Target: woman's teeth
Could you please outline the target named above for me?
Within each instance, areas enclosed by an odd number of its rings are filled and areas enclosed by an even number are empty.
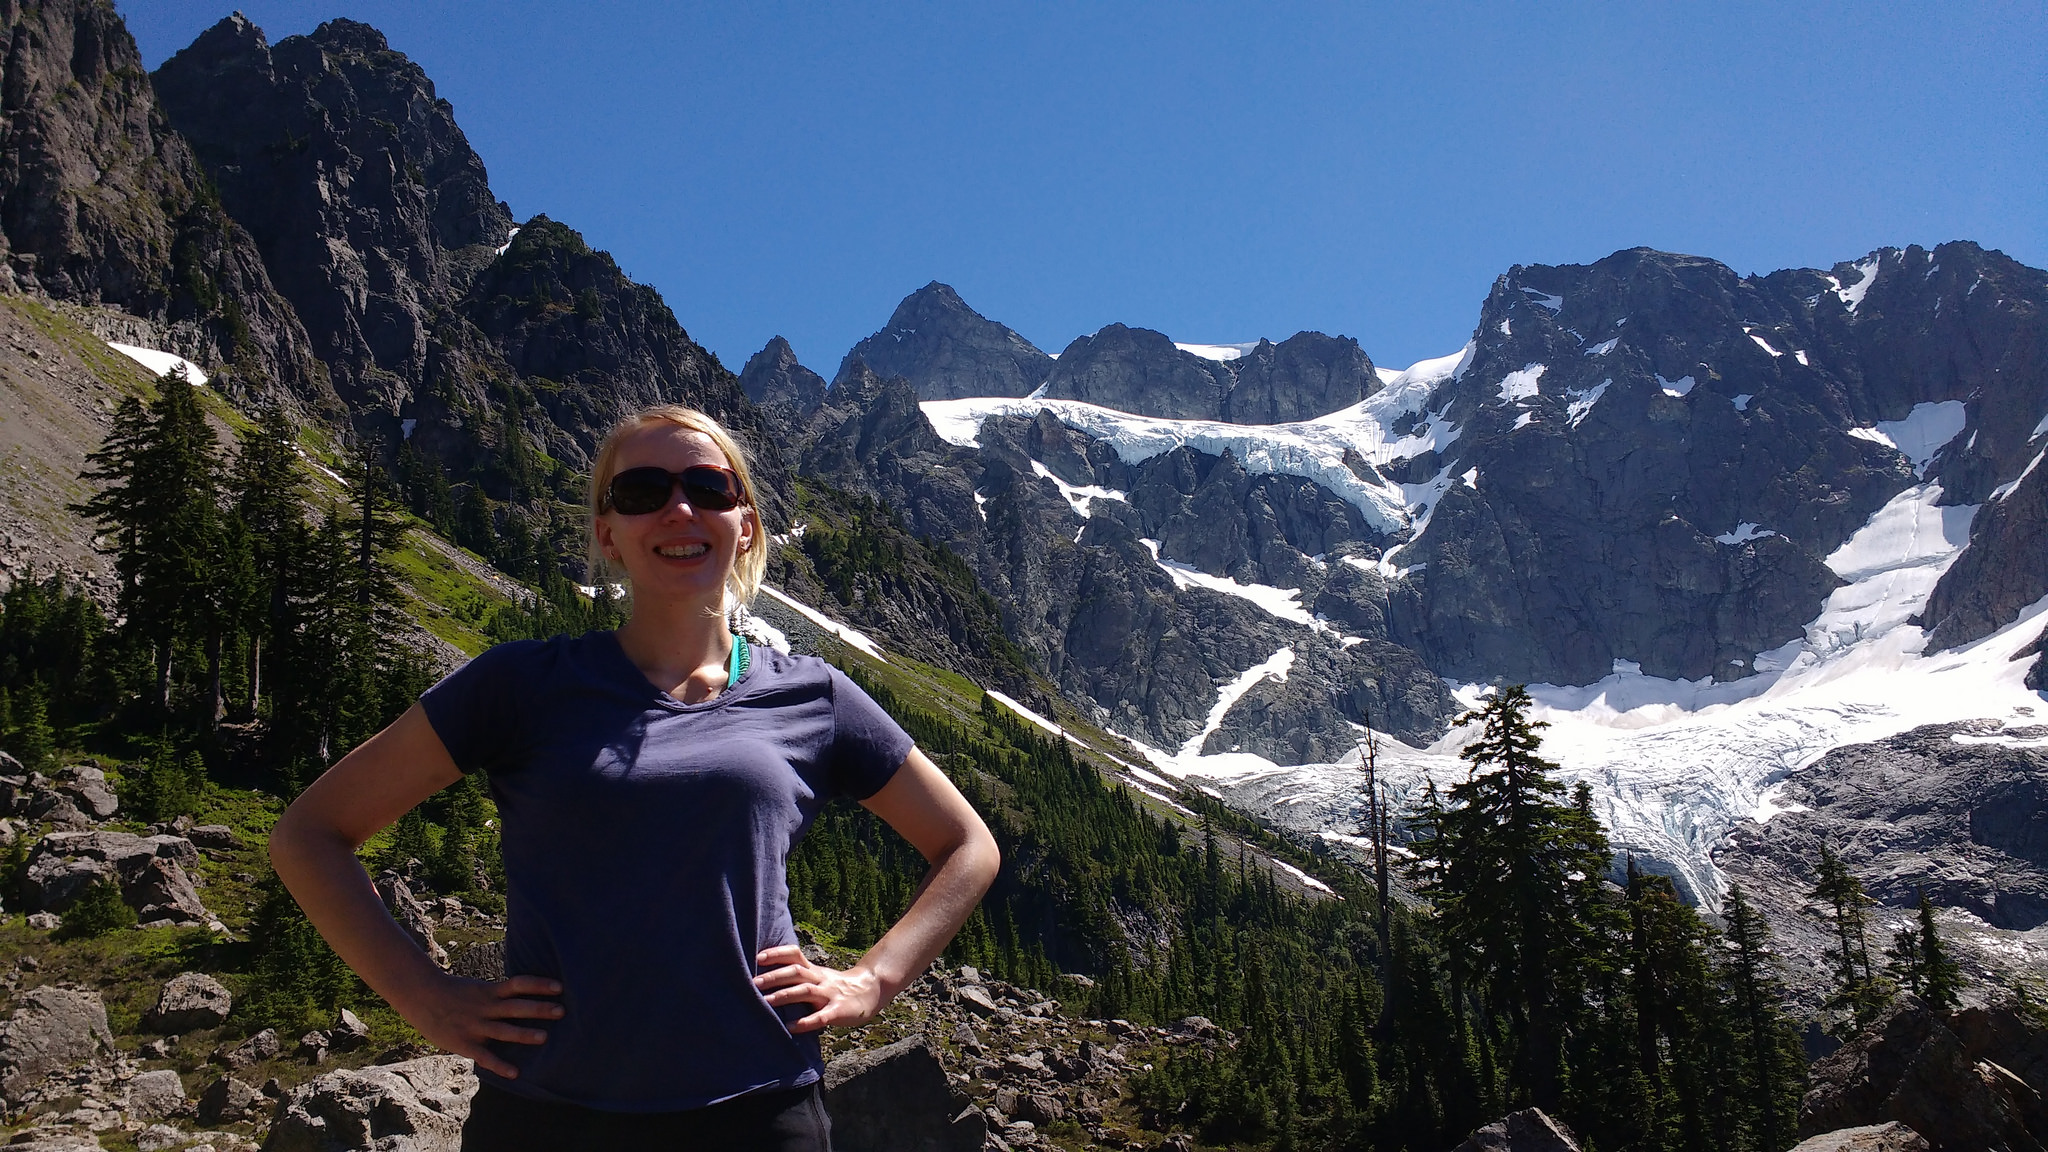
[[[657,554],[671,558],[689,558],[701,555],[709,550],[709,546],[701,542],[660,547],[656,549]]]

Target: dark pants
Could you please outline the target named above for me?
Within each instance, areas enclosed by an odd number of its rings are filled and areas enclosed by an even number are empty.
[[[461,1141],[462,1152],[830,1152],[830,1126],[817,1083],[801,1088],[752,1094],[698,1109],[657,1113],[619,1113],[530,1100],[484,1083],[474,1099]]]

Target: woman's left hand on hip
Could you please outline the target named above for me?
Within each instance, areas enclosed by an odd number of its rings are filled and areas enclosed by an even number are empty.
[[[880,981],[874,974],[858,967],[842,971],[808,961],[798,945],[784,945],[760,951],[756,958],[757,966],[768,969],[753,979],[754,984],[771,1006],[801,1003],[813,1005],[817,1010],[787,1025],[792,1033],[817,1031],[832,1026],[844,1027],[862,1024],[877,1015],[883,1006]]]

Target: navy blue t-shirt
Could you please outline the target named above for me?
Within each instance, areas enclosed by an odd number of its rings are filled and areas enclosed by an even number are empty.
[[[823,1066],[816,1032],[792,1036],[786,1024],[816,1010],[811,1004],[771,1007],[752,983],[758,950],[796,942],[787,891],[787,856],[823,805],[836,794],[863,800],[885,785],[914,742],[871,698],[823,660],[754,648],[751,666],[735,686],[706,702],[684,705],[646,680],[609,631],[496,646],[437,684],[421,698],[429,720],[461,771],[486,770],[499,813],[507,886],[506,973],[551,977],[563,983],[563,1020],[521,1021],[550,1031],[544,1045],[496,1044],[521,1075],[509,1081],[478,1069],[481,1078],[516,1095],[613,1111],[668,1111],[700,1107],[757,1090],[799,1087],[820,1079]]]

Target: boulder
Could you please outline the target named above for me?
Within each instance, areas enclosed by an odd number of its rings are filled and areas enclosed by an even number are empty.
[[[119,805],[116,795],[107,782],[103,771],[95,767],[80,766],[67,769],[60,775],[57,791],[69,798],[78,809],[90,818],[97,821],[109,819],[117,813]]]
[[[194,844],[203,849],[232,850],[241,847],[239,838],[232,828],[224,825],[202,825],[191,828],[187,836]]]
[[[1064,1102],[1049,1093],[1025,1093],[1019,1098],[1015,1114],[1020,1118],[1041,1126],[1051,1124],[1064,1118],[1066,1110]]]
[[[976,1015],[985,1017],[993,1015],[997,1011],[997,1006],[993,998],[985,988],[974,984],[963,984],[955,989],[955,996],[960,1004]]]
[[[372,1149],[376,1152],[458,1152],[462,1127],[478,1084],[469,1059],[441,1054],[389,1065],[327,1073],[293,1090],[281,1104],[264,1147],[265,1152],[338,1152],[342,1150]]]
[[[1569,1130],[1539,1109],[1529,1108],[1511,1114],[1474,1132],[1455,1152],[1580,1152],[1580,1146]]]
[[[159,1123],[147,1126],[134,1139],[139,1152],[165,1152],[188,1142],[186,1133],[172,1125]]]
[[[199,1117],[205,1124],[229,1123],[252,1118],[261,1112],[268,1101],[257,1088],[231,1076],[225,1076],[217,1080],[202,1093],[198,1106]]]
[[[211,919],[198,897],[187,870],[198,863],[198,850],[188,838],[169,835],[136,836],[126,833],[99,830],[52,832],[41,840],[31,856],[22,889],[31,907],[58,912],[66,910],[93,882],[116,879],[122,886],[124,901],[137,908],[145,920],[158,919],[202,923]]]
[[[12,1015],[0,1028],[0,1096],[15,1100],[50,1072],[61,1070],[113,1051],[113,1038],[108,1024],[105,1006],[98,992],[45,986],[18,995]]]
[[[369,1039],[369,1030],[362,1020],[349,1010],[344,1008],[339,1011],[338,1020],[335,1026],[327,1032],[329,1044],[335,1051],[342,1052],[352,1051],[365,1045]]]
[[[32,821],[45,824],[59,831],[83,831],[91,829],[93,821],[68,795],[51,788],[40,788],[32,794],[26,816]]]
[[[504,940],[498,939],[477,942],[455,953],[449,967],[451,974],[471,979],[487,981],[496,981],[505,979]]]
[[[233,1049],[219,1056],[220,1060],[230,1068],[241,1069],[276,1057],[283,1051],[283,1043],[279,1034],[273,1027],[258,1032]]]
[[[986,1121],[964,1098],[957,1097],[930,1040],[914,1036],[879,1048],[840,1056],[827,1066],[824,1084],[826,1107],[832,1122],[832,1145],[839,1152],[980,1152],[987,1132]]]
[[[162,987],[155,1005],[143,1018],[144,1027],[157,1032],[179,1034],[218,1027],[227,1020],[233,1006],[233,997],[229,990],[210,976],[195,972],[186,972],[175,976]]]
[[[0,814],[11,815],[25,814],[33,787],[29,776],[24,772],[0,772]],[[0,752],[0,756],[6,756],[5,752]],[[19,768],[18,761],[14,767]]]
[[[183,1083],[177,1072],[169,1068],[141,1073],[129,1082],[127,1102],[125,1110],[132,1121],[156,1120],[176,1114],[185,1106],[186,1098]]]
[[[1925,1138],[1905,1124],[1894,1121],[1882,1124],[1843,1129],[1811,1137],[1795,1146],[1790,1152],[1928,1152],[1930,1146]]]

